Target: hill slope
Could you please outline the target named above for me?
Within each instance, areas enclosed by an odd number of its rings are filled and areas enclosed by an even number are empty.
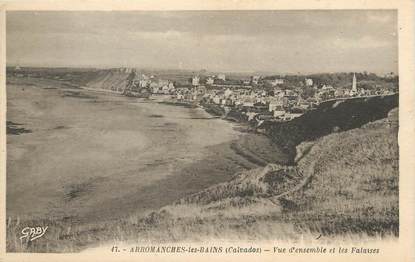
[[[335,132],[345,131],[360,127],[366,123],[385,118],[390,110],[398,106],[398,94],[393,95],[372,97],[366,98],[357,98],[341,101],[330,101],[322,103],[317,108],[306,113],[300,117],[288,122],[276,123],[269,123],[262,127],[266,130],[266,134],[278,145],[294,158],[296,153],[295,147],[303,141],[310,141]]]
[[[398,203],[399,197],[399,163],[398,132],[398,108],[391,110],[387,118],[366,124],[360,128],[341,133],[336,133],[323,137],[312,143],[303,143],[296,149],[301,152],[309,152],[297,162],[298,170],[305,176],[310,176],[311,178],[308,184],[297,191],[287,196],[287,200],[294,202],[297,210],[291,216],[292,220],[301,223],[299,217],[307,221],[314,221],[319,230],[325,233],[341,233],[345,231],[364,232],[371,235],[390,231],[397,235],[399,231],[399,207]]]
[[[390,112],[386,118],[369,123],[359,128],[322,137],[315,141],[302,143],[297,148],[299,153],[296,166],[284,166],[273,164],[238,174],[230,181],[209,188],[153,213],[144,220],[138,222],[138,225],[145,225],[145,238],[153,239],[168,231],[170,240],[199,240],[208,238],[243,239],[290,239],[298,237],[302,234],[315,236],[322,233],[325,237],[360,236],[383,236],[398,235],[399,230],[398,155],[397,135],[398,131],[398,117],[397,108]]]

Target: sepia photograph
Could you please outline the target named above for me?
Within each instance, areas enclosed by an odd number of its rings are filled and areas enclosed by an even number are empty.
[[[330,244],[340,240],[355,243],[381,241],[398,242],[400,237],[399,174],[399,72],[398,13],[397,9],[277,10],[112,10],[106,11],[82,10],[10,10],[6,11],[6,168],[5,217],[6,253],[77,253],[98,250],[109,253],[126,252],[151,253],[231,253],[286,252],[274,247],[259,249],[253,243],[267,242],[314,243],[308,248],[293,248],[290,253],[325,253],[315,243]],[[344,253],[365,255],[380,253],[379,249],[357,245]],[[221,246],[202,243],[251,243],[246,245]],[[196,243],[195,249],[179,243]]]

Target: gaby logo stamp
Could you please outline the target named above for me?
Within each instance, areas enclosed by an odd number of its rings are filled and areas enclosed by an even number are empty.
[[[32,241],[41,237],[45,234],[48,228],[48,226],[44,227],[26,227],[21,230],[22,235],[20,238],[21,240],[25,238],[29,241]]]

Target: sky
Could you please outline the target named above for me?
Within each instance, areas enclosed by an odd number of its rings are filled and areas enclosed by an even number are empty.
[[[398,51],[397,12],[393,10],[339,10],[309,11],[130,11],[8,11],[6,15],[6,60],[8,65],[58,67],[128,67],[162,69],[177,69],[234,72],[310,73],[329,72],[366,72],[382,73],[398,71]]]

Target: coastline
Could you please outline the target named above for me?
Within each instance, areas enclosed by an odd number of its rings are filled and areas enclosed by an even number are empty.
[[[148,197],[143,193],[137,194],[137,188],[126,200],[130,210],[134,210],[134,199],[144,197],[152,203],[159,198],[159,203],[153,207],[158,208],[182,197],[189,193],[193,193],[212,185],[229,180],[236,172],[264,165],[270,160],[278,160],[268,139],[262,135],[247,133],[241,125],[229,122],[219,117],[213,117],[200,107],[166,108],[157,113],[159,102],[140,98],[136,99],[108,92],[100,94],[101,90],[86,90],[76,94],[65,88],[47,89],[42,87],[40,80],[37,87],[9,87],[20,94],[9,93],[9,97],[15,97],[8,113],[9,132],[16,130],[16,135],[8,134],[8,156],[11,162],[8,167],[8,175],[24,173],[37,175],[38,183],[46,181],[54,172],[51,165],[54,161],[60,163],[58,171],[60,182],[64,187],[57,192],[58,202],[62,201],[72,210],[79,210],[72,213],[73,218],[79,219],[76,214],[89,209],[87,217],[99,217],[98,205],[79,207],[79,201],[93,199],[94,195],[104,191],[114,182],[124,184],[122,178],[131,179],[135,171],[142,174],[144,180],[137,185],[148,183],[151,179],[143,174],[155,172],[166,175],[169,183],[165,183],[165,188],[174,187],[178,190],[170,190],[166,197],[153,196],[160,190],[150,185],[143,191],[154,197]],[[71,151],[88,145],[93,142],[84,154],[93,154],[104,162],[94,171],[94,163],[87,162],[80,156],[70,155]],[[42,163],[43,169],[34,170],[28,159],[36,158]],[[123,176],[113,174],[113,165],[118,165],[126,161],[126,167],[118,169],[117,173],[125,171]],[[191,182],[182,190],[178,185],[187,183],[180,175],[188,175]],[[21,181],[24,177],[10,179],[8,183],[20,183],[23,187],[28,183]],[[9,203],[9,206],[24,207],[25,198],[9,198],[19,200],[19,205]],[[45,203],[45,210],[59,208],[58,203],[53,207]],[[139,205],[146,210],[153,206],[144,202]],[[29,105],[27,111],[29,115],[25,116],[17,107],[23,109]],[[153,160],[153,153],[147,152],[150,145],[156,149]],[[101,131],[104,127],[111,130],[114,135]],[[48,118],[48,126],[41,126],[44,118]],[[145,117],[144,122],[137,119],[137,114]],[[68,122],[61,116],[64,112],[69,117]],[[104,122],[110,118],[114,120],[113,124]],[[69,216],[69,212],[64,212],[60,217]],[[21,217],[25,217],[21,212],[13,211]],[[159,134],[161,138],[151,138],[151,136]],[[125,156],[119,160],[114,157],[119,155]],[[72,181],[71,176],[78,177],[77,181]],[[69,108],[72,104],[75,111],[71,112]],[[8,194],[19,194],[9,190]],[[45,103],[46,108],[37,106]],[[41,212],[34,217],[42,217]],[[55,101],[47,98],[46,93]],[[259,148],[267,148],[260,152]],[[60,194],[66,196],[62,200]],[[109,203],[115,202],[108,198]],[[191,132],[196,127],[198,131]],[[37,146],[25,147],[32,144]],[[107,149],[97,150],[102,147]]]
[[[165,233],[169,232],[170,242],[206,236],[205,231],[216,237],[223,233],[224,227],[229,237],[249,237],[242,232],[257,232],[253,237],[259,239],[276,237],[279,233],[282,239],[293,239],[299,236],[296,227],[319,232],[320,228],[314,228],[315,215],[320,214],[320,210],[303,210],[304,214],[311,216],[310,221],[298,221],[295,214],[299,211],[297,202],[303,205],[301,196],[305,184],[313,183],[316,179],[310,179],[313,170],[308,170],[308,177],[297,171],[296,163],[292,164],[292,156],[287,154],[273,143],[280,137],[274,129],[274,137],[257,133],[247,129],[235,136],[231,134],[243,124],[233,122],[221,117],[213,117],[201,107],[191,107],[172,104],[161,113],[154,111],[161,107],[157,101],[140,98],[136,99],[120,95],[96,96],[89,91],[73,94],[64,89],[42,90],[42,92],[56,92],[69,101],[77,101],[76,108],[91,107],[87,112],[93,111],[105,113],[92,117],[102,123],[110,116],[112,124],[105,128],[118,129],[120,124],[124,125],[135,135],[144,126],[142,122],[133,125],[139,112],[148,118],[151,127],[150,133],[160,132],[175,139],[179,133],[184,140],[176,141],[176,146],[164,148],[165,142],[156,139],[148,141],[153,147],[160,147],[159,154],[164,155],[170,152],[177,153],[178,147],[186,144],[182,152],[186,154],[180,159],[175,155],[149,163],[143,162],[144,166],[139,172],[155,171],[145,176],[149,178],[156,173],[164,172],[162,167],[168,161],[172,164],[182,164],[181,168],[167,177],[158,180],[158,184],[150,185],[138,188],[145,180],[132,184],[137,174],[137,164],[141,159],[131,150],[133,165],[129,170],[118,169],[116,173],[107,177],[117,180],[93,179],[83,183],[75,183],[68,192],[71,200],[66,205],[84,200],[99,189],[104,182],[104,193],[116,189],[113,182],[125,180],[122,191],[126,191],[127,186],[134,185],[134,190],[114,200],[93,205],[82,203],[94,219],[85,220],[77,217],[75,211],[80,209],[73,207],[74,215],[65,217],[29,218],[9,216],[7,231],[9,250],[20,251],[38,251],[47,249],[59,252],[75,252],[114,240],[109,236],[108,228],[112,225],[120,225],[118,231],[109,233],[126,240],[135,239],[140,233],[140,241],[166,241]],[[53,230],[46,238],[30,247],[23,245],[13,245],[13,239],[18,239],[19,223],[50,225]],[[196,124],[206,127],[219,125],[223,126],[209,131],[201,129],[205,134],[201,136],[199,131],[194,136],[184,132]],[[39,130],[18,119],[10,119],[18,128],[26,128],[34,133],[25,133],[21,138],[38,134]],[[73,130],[74,126],[66,126],[61,124],[57,127],[51,126],[45,131],[54,130],[54,136],[62,137],[62,132]],[[206,144],[211,138],[228,131],[232,138],[213,145]],[[200,141],[205,153],[195,157],[195,152],[188,152],[189,144]],[[311,151],[303,146],[304,151],[300,161],[307,167]],[[35,114],[31,121],[43,115],[35,110],[43,110],[35,106],[30,112]],[[304,139],[292,131],[286,139]],[[310,123],[303,117],[289,124],[303,123]],[[344,110],[341,105],[332,108],[328,103],[329,110]],[[96,219],[103,217],[102,208],[108,211],[105,220]],[[355,131],[364,138],[364,132],[358,130],[347,133],[353,135]],[[178,123],[185,123],[191,121],[185,126],[176,130]],[[24,92],[23,96],[29,95],[32,88],[28,87]],[[121,215],[126,208],[136,212]],[[14,150],[15,157],[19,158],[22,152]],[[197,160],[192,162],[183,161],[189,157]],[[127,137],[124,142],[130,146],[131,140]],[[320,192],[316,190],[315,196],[324,197]],[[70,225],[71,233],[63,233]],[[325,135],[324,130],[317,130],[321,136]],[[179,112],[186,112],[185,116],[178,117]],[[36,96],[31,95],[31,101],[36,100]],[[326,221],[322,220],[322,226],[327,226]],[[342,225],[344,230],[350,230],[347,226]],[[14,99],[13,103],[19,103],[19,99]],[[316,117],[313,113],[306,117]],[[122,114],[114,112],[121,109]],[[57,111],[67,113],[66,109]],[[339,223],[345,222],[337,217]],[[122,133],[121,137],[125,138],[126,133]],[[115,141],[111,148],[118,145]],[[126,151],[120,146],[120,152]],[[336,230],[330,226],[327,230]],[[93,136],[82,143],[87,143]],[[189,231],[189,224],[194,225]],[[325,154],[336,154],[330,151]],[[366,105],[370,101],[362,101]],[[105,137],[111,141],[113,137]]]
[[[175,98],[171,98],[171,95],[152,94],[149,98],[137,98],[139,99],[143,99],[143,101],[152,101],[152,102],[166,105],[182,107],[190,109],[200,108],[211,116],[211,117],[207,119],[222,119],[229,122],[238,124],[237,129],[242,132],[246,132],[258,135],[265,135],[272,143],[272,139],[263,133],[265,132],[258,132],[246,119],[242,120],[241,117],[234,117],[229,114],[225,114],[225,111],[220,107],[216,105],[212,104],[203,104],[199,102],[179,101]],[[119,92],[106,89],[93,88],[85,87],[79,87],[88,91],[97,92],[108,93],[128,97]],[[275,146],[279,146],[276,143]]]

